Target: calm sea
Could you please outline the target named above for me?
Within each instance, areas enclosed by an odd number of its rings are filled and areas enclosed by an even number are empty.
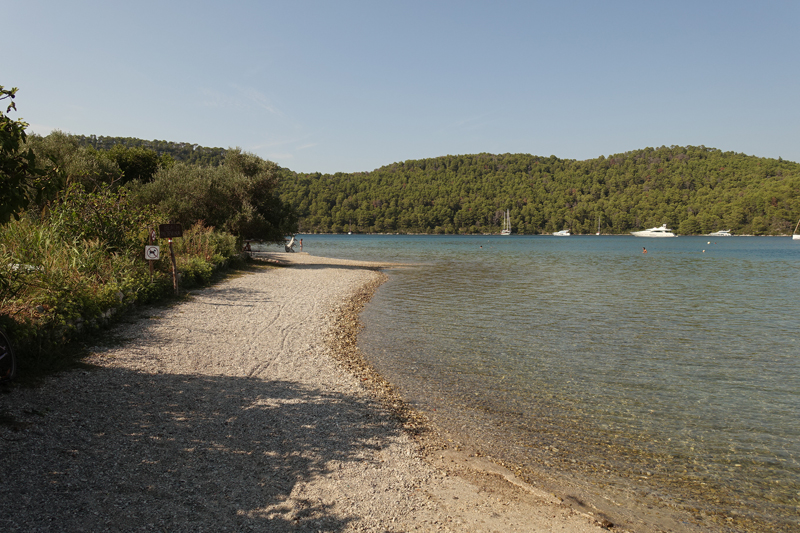
[[[408,263],[409,267],[389,269],[390,280],[381,287],[365,311],[360,346],[384,376],[400,388],[410,403],[428,414],[449,433],[494,456],[520,466],[531,481],[547,484],[549,474],[560,479],[562,489],[624,518],[627,506],[644,508],[643,524],[664,522],[659,509],[679,509],[704,528],[739,531],[800,531],[800,242],[784,237],[687,237],[650,239],[627,236],[304,236],[304,251],[314,255]]]

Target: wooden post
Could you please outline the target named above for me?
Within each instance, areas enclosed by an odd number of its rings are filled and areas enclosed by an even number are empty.
[[[172,266],[173,282],[176,297],[179,295],[178,276],[176,261],[172,241],[173,238],[178,237],[182,237],[182,228],[180,224],[161,224],[159,227],[159,234],[161,238],[168,238]]]
[[[151,245],[153,245],[155,241],[155,230],[152,228],[150,228],[149,237],[149,241]],[[152,283],[154,275],[154,270],[153,261],[148,261],[151,280],[151,284]]]
[[[172,238],[169,238],[169,244],[170,252],[172,267],[172,271],[173,283],[176,296],[179,296],[179,289],[178,285],[177,272],[176,261],[172,242]]]

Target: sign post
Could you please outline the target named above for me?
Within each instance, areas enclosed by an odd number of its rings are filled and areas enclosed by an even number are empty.
[[[177,270],[175,256],[172,244],[172,239],[178,237],[182,237],[182,228],[181,224],[161,224],[159,227],[159,236],[162,238],[167,238],[169,243],[170,252],[172,267],[173,283],[176,296],[179,295],[177,276]]]
[[[160,256],[160,251],[159,247],[154,245],[155,241],[156,234],[154,229],[150,228],[149,235],[149,245],[145,247],[145,259],[148,261],[151,278],[152,283],[154,270],[153,262],[159,260]]]

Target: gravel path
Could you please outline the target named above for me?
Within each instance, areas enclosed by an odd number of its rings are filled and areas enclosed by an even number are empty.
[[[507,470],[451,450],[426,451],[404,428],[396,413],[373,394],[367,380],[337,358],[326,338],[348,336],[334,329],[340,309],[362,287],[379,284],[382,275],[370,264],[318,258],[304,254],[275,254],[292,263],[290,268],[265,267],[191,294],[188,301],[169,307],[143,309],[108,333],[113,345],[95,347],[88,361],[95,368],[61,373],[35,388],[13,387],[0,396],[0,490],[4,503],[0,531],[403,531],[602,531],[599,518],[577,513],[551,495],[517,483]]]

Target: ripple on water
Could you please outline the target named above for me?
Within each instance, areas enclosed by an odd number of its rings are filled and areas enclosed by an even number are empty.
[[[797,531],[800,486],[800,370],[796,295],[800,293],[800,247],[785,239],[733,238],[713,246],[701,239],[684,237],[648,243],[648,256],[641,255],[641,240],[631,237],[574,237],[566,240],[543,237],[407,237],[400,239],[377,236],[338,244],[337,253],[355,257],[424,264],[394,271],[363,314],[362,348],[390,380],[400,385],[408,399],[453,433],[476,440],[494,454],[535,470],[574,473],[609,491],[641,495],[646,505],[657,503],[688,511],[703,524],[715,523],[743,531]],[[307,249],[317,246],[309,235]],[[325,255],[323,238],[318,253]]]

